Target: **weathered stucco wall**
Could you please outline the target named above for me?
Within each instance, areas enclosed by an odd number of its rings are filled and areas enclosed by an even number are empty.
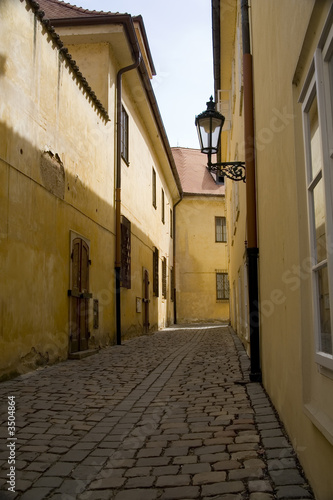
[[[299,97],[323,28],[331,2],[288,0],[275,3],[260,0],[250,4],[253,61],[257,191],[259,266],[259,281],[260,339],[263,382],[284,423],[318,500],[331,500],[333,488],[331,465],[333,461],[333,426],[332,373],[324,372],[315,361],[313,309],[309,263],[309,243],[303,131],[301,107]],[[232,324],[242,338],[242,328],[238,321],[239,309],[244,308],[244,297],[240,295],[237,280],[244,264],[244,247],[243,238],[246,234],[246,215],[245,198],[242,194],[238,199],[240,211],[234,240],[229,238],[231,284],[233,288],[231,311]],[[226,192],[229,224],[231,212],[235,211],[234,185]],[[238,129],[242,129],[235,112],[231,150],[237,146]],[[237,39],[234,57],[237,61]],[[235,110],[238,112],[237,96]],[[235,228],[231,225],[229,235]]]
[[[149,315],[150,329],[155,330],[173,323],[173,306],[171,302],[171,292],[170,271],[173,266],[173,240],[170,233],[170,209],[172,210],[174,201],[159,157],[154,150],[154,146],[141,115],[138,112],[137,107],[133,105],[128,87],[124,83],[123,90],[123,99],[126,110],[129,116],[129,166],[122,160],[122,213],[131,221],[132,239],[132,289],[122,291],[123,317],[122,322],[126,337],[143,328],[144,312],[138,313],[136,309],[136,297],[143,298],[143,268],[148,269],[150,280],[150,288],[149,292],[150,300]],[[153,293],[153,253],[155,246],[159,251],[159,295],[157,298]],[[167,263],[167,299],[162,298],[162,260],[165,256]],[[153,167],[156,173],[156,209],[153,205],[152,192],[152,173]],[[162,188],[164,192],[164,224],[162,220]]]
[[[1,361],[0,375],[24,371],[37,365],[66,358],[68,353],[69,319],[69,299],[66,292],[70,287],[70,231],[75,231],[90,240],[90,288],[94,298],[100,301],[99,328],[94,330],[91,323],[91,345],[104,345],[112,340],[114,332],[113,287],[114,220],[111,215],[113,208],[113,166],[114,142],[105,140],[113,130],[96,108],[93,101],[80,87],[73,72],[44,28],[24,2],[2,1],[0,7],[2,34],[0,49],[2,60],[0,80],[2,92],[6,99],[2,100],[0,124],[1,132],[0,157],[1,195],[1,233],[0,252],[1,272],[0,313],[1,335],[0,339]]]
[[[0,223],[1,238],[0,259],[3,285],[0,292],[1,352],[0,376],[10,376],[46,363],[67,358],[74,315],[68,293],[72,286],[74,235],[79,236],[89,247],[89,293],[89,347],[98,347],[115,342],[115,221],[114,196],[116,129],[116,77],[118,69],[128,64],[132,57],[125,30],[119,26],[109,30],[106,39],[89,32],[76,40],[76,28],[64,29],[64,42],[69,41],[69,58],[52,39],[52,35],[25,3],[6,0],[0,6],[3,35],[0,45],[1,60],[0,71],[1,87],[7,100],[1,102],[0,189],[0,206],[4,216]],[[131,221],[131,253],[132,287],[121,291],[122,339],[145,332],[143,306],[137,307],[144,296],[143,269],[147,269],[152,283],[154,247],[159,249],[159,297],[154,297],[151,283],[149,293],[150,331],[174,322],[170,275],[173,264],[173,242],[170,232],[170,211],[179,193],[148,97],[137,70],[123,76],[122,102],[129,116],[129,165],[122,161],[122,214]],[[167,298],[162,297],[162,258],[167,258]],[[152,167],[157,173],[157,208],[152,207]],[[161,188],[165,193],[165,224],[161,220]],[[98,300],[98,323],[92,307]],[[116,38],[117,57],[112,45],[113,33]],[[95,94],[91,93],[82,77],[86,79]],[[82,75],[73,65],[74,59]]]
[[[315,359],[313,309],[311,289],[311,273],[309,269],[309,245],[302,119],[299,96],[318,42],[331,2],[296,1],[290,2],[285,1],[270,7],[263,1],[253,6],[253,18],[254,83],[256,110],[258,210],[260,261],[261,342],[264,383],[286,426],[302,464],[319,500],[328,500],[332,497],[333,485],[331,466],[333,459],[333,380],[321,373]],[[325,420],[326,432],[331,433],[331,443],[319,432],[318,423]],[[296,67],[301,78],[297,85],[293,84]],[[316,417],[305,412],[310,405]],[[278,25],[279,39],[273,35]],[[266,196],[267,186],[274,186]],[[290,33],[294,35],[290,44]]]
[[[176,274],[177,304],[177,322],[229,321],[229,300],[216,300],[216,272],[227,272],[227,243],[215,242],[215,217],[225,217],[224,197],[196,196],[185,196],[176,209],[176,253],[177,257]]]

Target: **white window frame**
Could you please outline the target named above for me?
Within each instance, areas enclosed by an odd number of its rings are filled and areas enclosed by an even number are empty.
[[[306,178],[308,197],[308,212],[310,247],[312,266],[312,284],[315,344],[315,360],[321,366],[333,371],[333,351],[329,354],[321,350],[321,328],[319,302],[318,272],[327,266],[328,274],[328,283],[332,347],[333,345],[333,143],[332,104],[333,94],[331,90],[333,78],[333,69],[330,82],[329,67],[329,61],[332,66],[333,44],[333,26],[331,26],[323,41],[322,38],[315,52],[313,61],[299,99],[302,104],[303,128],[306,169]],[[313,206],[313,190],[322,179],[324,191],[324,202],[326,214],[325,228],[326,234],[326,258],[319,262],[316,261],[316,239]],[[320,144],[322,156],[322,169],[312,177],[309,112],[315,96],[317,98]]]

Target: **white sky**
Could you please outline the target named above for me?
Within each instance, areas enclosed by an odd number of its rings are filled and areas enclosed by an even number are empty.
[[[206,109],[206,103],[213,92],[212,37],[211,20],[211,0],[170,0],[166,1],[150,0],[65,0],[70,3],[87,9],[126,13],[133,15],[142,15],[157,75],[153,79],[152,83],[162,118],[171,146],[200,148],[194,123],[195,116]]]

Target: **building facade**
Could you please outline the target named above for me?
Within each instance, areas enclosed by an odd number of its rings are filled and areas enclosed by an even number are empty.
[[[215,77],[216,99],[227,112],[231,127],[222,134],[222,160],[245,160],[247,139],[244,129],[248,117],[244,97],[250,62],[252,68],[254,141],[253,157],[256,183],[255,201],[258,256],[258,309],[256,317],[250,318],[248,288],[252,286],[247,271],[248,209],[248,194],[245,186],[227,180],[226,199],[228,223],[229,264],[231,307],[231,323],[251,356],[251,324],[258,323],[260,335],[260,360],[263,382],[285,426],[318,500],[332,499],[333,483],[331,471],[333,459],[333,390],[332,309],[333,302],[332,221],[332,151],[333,45],[332,32],[333,10],[331,1],[298,0],[277,2],[251,1],[249,10],[245,1],[222,0],[213,2]],[[243,50],[246,13],[249,17],[250,51]]]
[[[174,208],[175,214],[176,274],[176,307],[178,323],[209,322],[229,322],[229,286],[227,266],[227,242],[224,179],[217,180],[207,169],[205,164],[206,158],[200,150],[183,148],[171,148],[182,185],[183,198]]]
[[[141,17],[108,13],[95,13],[53,0],[14,2],[4,0],[0,5],[2,37],[0,82],[2,91],[0,160],[1,190],[1,318],[1,361],[0,376],[7,377],[65,358],[70,354],[87,351],[173,323],[173,305],[171,300],[170,271],[173,266],[173,242],[170,232],[170,209],[180,196],[180,183],[150,81],[155,71]],[[119,288],[114,276],[119,271]]]

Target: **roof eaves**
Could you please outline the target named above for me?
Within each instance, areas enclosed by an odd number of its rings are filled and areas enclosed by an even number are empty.
[[[215,197],[225,197],[225,194],[223,193],[214,193],[196,192],[183,192],[183,195],[184,197],[197,196],[210,198]]]
[[[151,69],[153,76],[156,76],[156,71],[150,50],[147,35],[144,24],[143,19],[141,15],[137,16],[133,16],[133,21],[139,23],[142,36],[145,46],[147,53],[147,55]]]

